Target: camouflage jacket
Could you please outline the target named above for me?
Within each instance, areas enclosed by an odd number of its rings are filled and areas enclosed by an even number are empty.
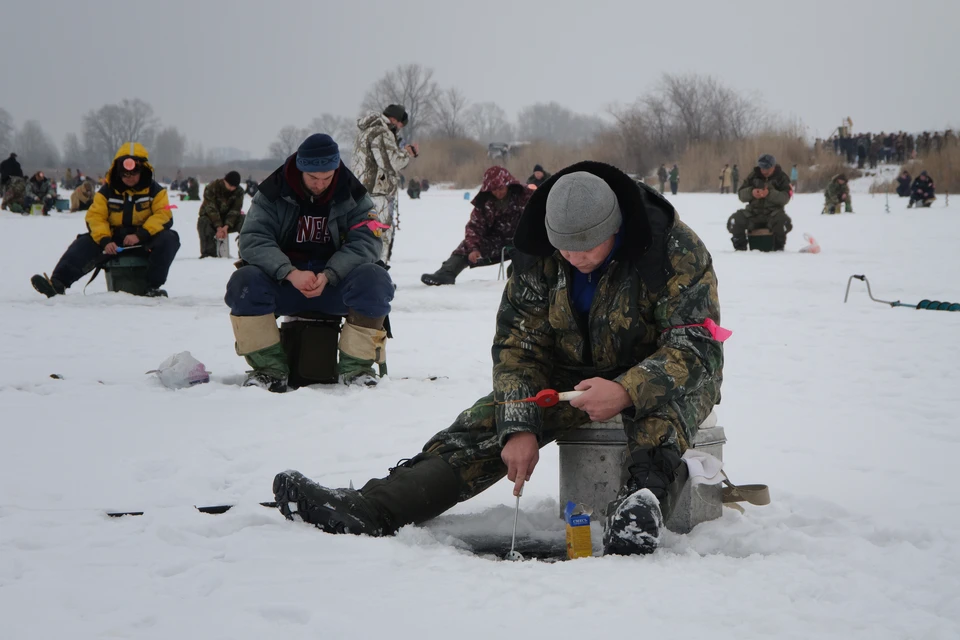
[[[27,187],[29,191],[29,195],[36,200],[41,201],[45,199],[55,197],[56,193],[52,185],[52,181],[48,178],[44,177],[43,179],[38,181],[31,177],[27,182]]]
[[[214,226],[218,227],[226,225],[231,226],[235,225],[241,213],[245,194],[244,190],[238,187],[231,191],[227,189],[225,181],[221,178],[211,182],[204,188],[203,201],[199,210],[199,216],[206,216]]]
[[[27,179],[20,177],[11,177],[4,188],[3,197],[3,206],[7,207],[11,204],[15,203],[22,206],[27,192]]]
[[[475,250],[482,254],[479,263],[487,264],[501,260],[500,252],[506,246],[512,245],[518,221],[533,191],[520,184],[504,167],[494,166],[485,171],[480,191],[471,203],[474,208],[465,229],[464,240],[453,253],[460,255],[468,255]],[[507,195],[499,201],[491,192],[502,187],[508,187]]]
[[[400,147],[398,135],[391,130],[386,116],[378,113],[371,113],[358,121],[359,132],[354,145],[353,158],[353,173],[371,195],[384,195],[395,197],[399,188],[399,174],[408,165],[410,158],[406,151]]]
[[[708,318],[720,323],[717,282],[709,252],[694,232],[678,219],[673,207],[653,189],[638,184],[616,168],[598,162],[581,162],[558,173],[533,194],[518,226],[515,243],[520,251],[538,258],[531,266],[513,274],[505,289],[497,316],[497,327],[492,351],[494,391],[497,400],[520,399],[557,384],[572,384],[594,376],[620,382],[634,403],[624,414],[636,421],[658,421],[678,434],[693,433],[719,400],[723,359],[722,347],[701,324]],[[571,293],[572,267],[548,242],[544,222],[547,195],[558,177],[574,171],[588,171],[603,178],[616,192],[624,218],[623,240],[599,280],[588,317],[581,323],[574,310]],[[501,445],[515,432],[542,433],[543,410],[526,403],[498,406],[497,427]]]
[[[847,182],[841,185],[838,181],[838,176],[834,176],[826,188],[825,193],[825,201],[832,203],[837,203],[841,202],[841,196],[846,195],[849,199],[849,183]]]
[[[776,165],[774,173],[768,178],[764,178],[758,166],[754,168],[741,185],[738,191],[738,196],[741,201],[747,204],[744,211],[748,217],[759,215],[770,215],[777,212],[784,212],[784,207],[790,200],[791,183],[788,175],[781,169],[780,165]],[[756,188],[766,188],[769,192],[767,197],[758,199],[753,197],[752,191]]]

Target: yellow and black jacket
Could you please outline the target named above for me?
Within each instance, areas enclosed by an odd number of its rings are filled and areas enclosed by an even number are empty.
[[[86,215],[85,219],[93,240],[101,246],[105,246],[122,235],[134,233],[144,242],[163,230],[171,228],[173,223],[166,189],[153,179],[154,171],[148,160],[148,152],[142,144],[129,142],[122,145],[116,154],[105,184],[97,193]],[[121,161],[128,157],[137,158],[142,164],[140,183],[133,187],[126,187],[121,180]]]

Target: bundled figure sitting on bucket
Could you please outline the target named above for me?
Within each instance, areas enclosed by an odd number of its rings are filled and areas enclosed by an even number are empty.
[[[897,179],[897,185],[896,192],[899,197],[909,197],[911,193],[911,188],[912,178],[909,172],[904,168]]]
[[[240,188],[241,178],[237,171],[229,171],[223,179],[214,180],[205,187],[201,206],[199,212],[197,227],[200,243],[200,258],[218,257],[217,240],[227,240],[230,233],[240,233],[245,217],[242,212],[245,192]]]
[[[34,204],[42,205],[41,211],[43,216],[48,216],[50,210],[54,208],[56,204],[57,194],[56,190],[51,180],[45,176],[42,171],[37,171],[27,182],[27,189],[24,200],[25,213],[29,213]]]
[[[825,191],[825,205],[823,211],[826,214],[839,214],[842,205],[846,213],[853,213],[851,196],[848,181],[845,174],[837,174],[832,178]]]
[[[93,202],[95,194],[95,186],[92,180],[86,179],[80,185],[75,188],[71,195],[70,202],[70,212],[88,211]]]
[[[908,208],[915,206],[929,208],[936,199],[934,182],[925,169],[915,180],[911,188],[910,199],[908,203]]]
[[[240,233],[240,250],[243,266],[233,273],[227,285],[225,301],[230,308],[237,355],[243,356],[251,367],[243,386],[257,386],[273,392],[286,392],[290,371],[289,361],[281,345],[276,316],[310,312],[347,317],[339,338],[339,375],[341,383],[375,385],[379,374],[386,375],[384,322],[394,295],[394,286],[386,270],[380,264],[383,231],[389,226],[380,221],[373,200],[352,172],[341,163],[338,145],[327,133],[308,136],[293,155],[260,184]]]
[[[106,260],[122,251],[135,248],[148,253],[147,284],[146,297],[166,297],[167,293],[160,287],[165,283],[171,263],[180,247],[179,236],[171,227],[173,222],[166,189],[154,180],[154,172],[144,145],[131,142],[122,145],[116,154],[111,168],[107,174],[106,183],[97,193],[85,216],[89,233],[79,234],[60,259],[49,278],[46,274],[32,276],[31,283],[37,291],[49,297],[61,294],[75,282]]]
[[[516,228],[516,247],[536,261],[509,279],[498,308],[493,349],[493,391],[460,414],[449,428],[434,435],[419,453],[358,490],[326,488],[291,470],[274,477],[273,489],[279,510],[291,520],[294,513],[327,533],[391,536],[403,525],[424,522],[488,489],[506,475],[516,495],[532,477],[542,448],[566,432],[590,422],[607,421],[621,415],[627,437],[626,480],[608,509],[603,540],[604,553],[630,555],[654,552],[688,474],[681,456],[719,399],[724,351],[715,325],[720,319],[716,276],[708,249],[662,196],[609,164],[581,162],[558,172],[534,192]],[[543,389],[583,390],[579,398],[544,409],[532,403],[509,403],[533,396]]]
[[[428,285],[454,285],[457,277],[464,269],[499,264],[503,256],[513,258],[513,238],[519,219],[533,191],[526,188],[501,166],[493,166],[485,171],[480,191],[471,202],[473,209],[465,229],[465,238],[435,273],[421,275],[421,281]]]
[[[773,236],[774,250],[780,251],[784,249],[787,235],[792,229],[792,221],[783,209],[791,197],[791,186],[789,177],[776,162],[775,158],[769,154],[762,154],[758,160],[757,165],[744,180],[738,192],[739,199],[748,205],[730,216],[727,223],[727,227],[732,236],[732,243],[735,251],[748,250],[748,233],[766,228]]]

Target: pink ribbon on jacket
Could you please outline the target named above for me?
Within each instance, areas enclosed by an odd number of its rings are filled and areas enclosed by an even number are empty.
[[[376,220],[367,220],[350,227],[350,231],[366,227],[372,232],[376,232],[378,230],[385,230],[390,228],[390,225],[380,222]]]
[[[668,328],[664,330],[664,332],[675,329],[692,328],[700,327],[706,329],[710,334],[713,339],[719,342],[724,342],[731,337],[733,332],[718,325],[711,319],[707,318],[703,323],[697,324],[681,325]]]

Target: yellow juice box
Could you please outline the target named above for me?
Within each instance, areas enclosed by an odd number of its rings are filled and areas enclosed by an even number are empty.
[[[592,557],[593,553],[590,526],[591,519],[590,514],[582,513],[574,514],[576,506],[572,501],[567,503],[564,513],[566,524],[566,538],[567,554],[569,559]]]

